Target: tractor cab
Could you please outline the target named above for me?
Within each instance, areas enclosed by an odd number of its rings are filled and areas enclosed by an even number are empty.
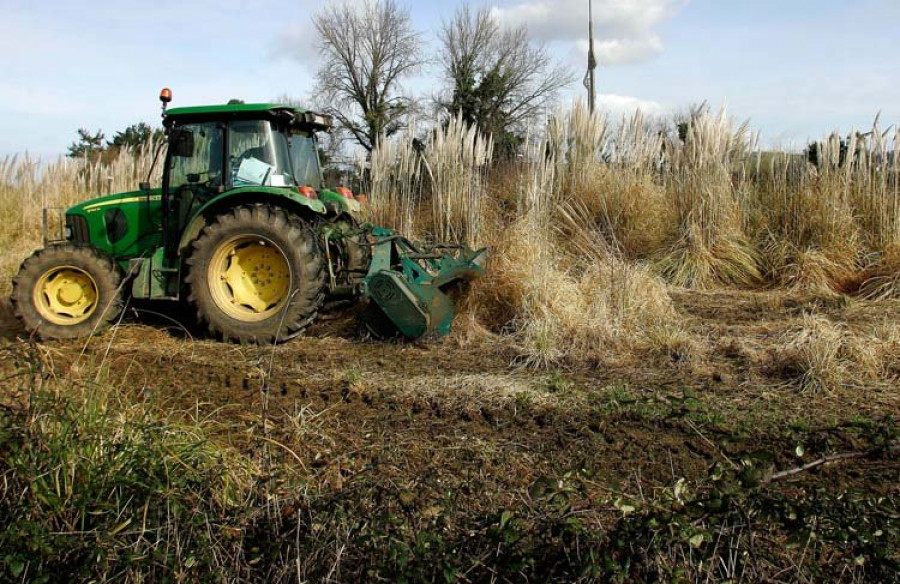
[[[315,132],[331,129],[331,118],[301,109],[275,104],[236,104],[232,105],[177,108],[165,112],[164,121],[169,141],[163,176],[162,197],[166,239],[171,243],[202,207],[212,199],[236,190],[269,189],[286,189],[311,200],[317,200],[324,185]]]

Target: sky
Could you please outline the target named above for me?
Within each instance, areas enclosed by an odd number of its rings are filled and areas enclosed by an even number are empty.
[[[327,0],[155,0],[148,2],[113,0],[0,0],[0,157],[25,152],[47,159],[63,154],[80,127],[103,130],[108,137],[138,120],[159,125],[158,91],[166,85],[174,91],[174,105],[222,103],[232,98],[266,102],[284,94],[304,101],[310,95],[319,58],[310,18]],[[899,0],[593,0],[598,70],[598,103],[616,117],[638,108],[652,114],[666,115],[705,101],[759,130],[764,144],[795,147],[835,130],[868,129],[880,111],[882,128],[900,122]],[[526,25],[534,42],[544,42],[558,60],[571,67],[577,80],[561,99],[565,102],[584,94],[580,82],[586,64],[588,0],[469,0],[472,7],[489,6],[503,26]],[[423,33],[428,52],[437,52],[437,32],[461,4],[456,0],[397,0],[410,8],[413,25]],[[405,82],[407,92],[428,94],[440,86],[439,67],[433,65]]]

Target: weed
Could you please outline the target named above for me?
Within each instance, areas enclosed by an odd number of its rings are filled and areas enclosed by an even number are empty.
[[[84,387],[54,383],[44,387],[29,385],[26,408],[0,411],[0,478],[0,539],[2,579],[52,582],[59,573],[87,580],[111,578],[194,578],[203,573],[225,577],[243,557],[240,534],[246,518],[245,504],[258,471],[248,459],[208,439],[204,426],[163,418],[146,405],[128,402],[106,383]]]
[[[548,392],[555,393],[566,393],[576,387],[576,383],[566,375],[558,370],[554,370],[546,377],[546,386]]]

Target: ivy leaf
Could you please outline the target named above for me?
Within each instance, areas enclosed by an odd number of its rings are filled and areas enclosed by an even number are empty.
[[[8,562],[9,569],[13,577],[19,577],[23,572],[25,568],[25,563],[18,559],[13,559]]]
[[[621,499],[617,499],[614,504],[615,507],[623,513],[623,515],[628,515],[636,510],[634,506],[626,503]]]

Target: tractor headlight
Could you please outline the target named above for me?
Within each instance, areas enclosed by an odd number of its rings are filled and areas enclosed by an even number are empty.
[[[73,236],[73,232],[71,227],[67,224],[64,228],[64,236],[66,240],[71,240]]]

